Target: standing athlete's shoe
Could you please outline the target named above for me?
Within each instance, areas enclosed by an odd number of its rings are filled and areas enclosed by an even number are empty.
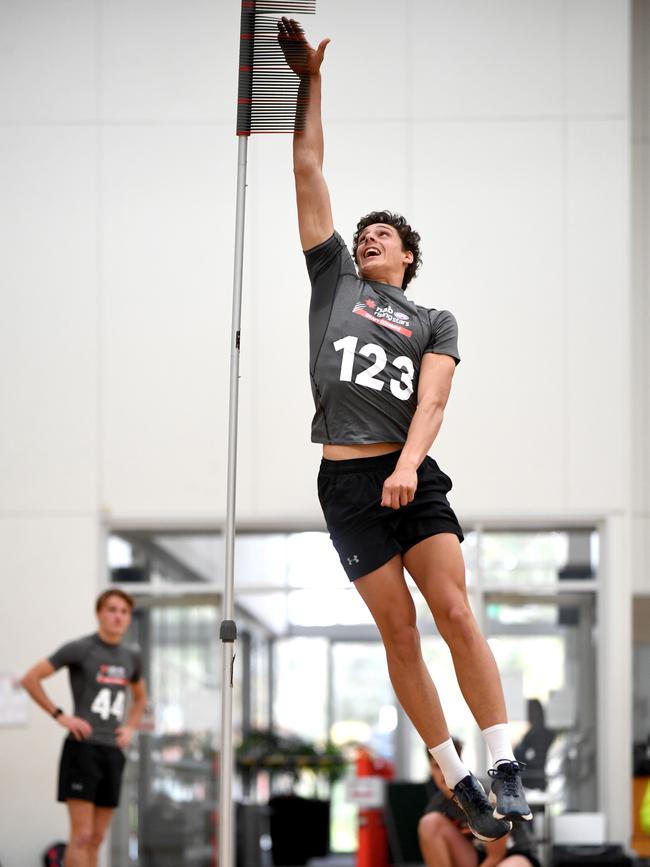
[[[517,761],[502,761],[494,768],[487,772],[492,779],[490,801],[494,806],[493,814],[496,819],[519,820],[532,820],[532,814],[526,800],[521,779],[521,771],[526,765]]]
[[[512,826],[510,822],[502,819],[495,819],[483,787],[473,774],[469,774],[453,788],[453,800],[465,814],[469,828],[474,836],[483,842],[491,842],[508,834]]]

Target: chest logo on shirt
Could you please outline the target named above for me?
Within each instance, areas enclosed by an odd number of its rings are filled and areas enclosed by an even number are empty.
[[[367,298],[364,300],[356,303],[352,312],[363,317],[368,320],[397,332],[407,337],[412,337],[412,331],[408,327],[410,324],[409,316],[403,312],[394,310],[390,304],[384,307],[379,306],[373,299]]]
[[[100,664],[96,680],[98,683],[123,686],[128,683],[127,673],[124,666],[118,665]]]

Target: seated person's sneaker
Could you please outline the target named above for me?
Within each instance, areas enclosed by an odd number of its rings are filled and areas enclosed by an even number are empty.
[[[490,801],[494,806],[494,814],[495,819],[520,820],[532,820],[532,814],[526,800],[521,779],[521,770],[525,768],[525,764],[515,761],[500,761],[495,768],[490,769],[488,773],[492,780],[490,795]]]
[[[468,774],[453,789],[453,800],[465,814],[469,828],[475,837],[484,842],[491,842],[508,834],[512,826],[509,821],[495,819],[491,808],[482,785],[472,774]]]

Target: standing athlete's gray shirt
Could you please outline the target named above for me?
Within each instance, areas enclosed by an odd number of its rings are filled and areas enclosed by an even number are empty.
[[[329,240],[305,252],[312,291],[309,319],[310,331],[310,369],[312,392],[316,408],[312,426],[312,442],[335,444],[390,442],[404,442],[417,405],[417,384],[422,356],[428,352],[449,355],[459,362],[456,320],[450,312],[424,308],[407,299],[402,289],[378,282],[359,279],[353,260],[341,236],[336,231]]]
[[[135,683],[141,679],[141,662],[139,653],[126,646],[105,643],[96,633],[63,645],[48,660],[56,670],[67,665],[74,702],[74,714],[88,722],[93,730],[85,742],[116,746],[115,731],[122,724],[126,702],[126,689],[129,683]]]

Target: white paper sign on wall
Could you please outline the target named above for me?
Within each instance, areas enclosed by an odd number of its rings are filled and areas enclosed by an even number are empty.
[[[25,727],[28,723],[28,698],[27,694],[20,685],[19,678],[14,675],[0,672],[0,726],[7,727]]]

